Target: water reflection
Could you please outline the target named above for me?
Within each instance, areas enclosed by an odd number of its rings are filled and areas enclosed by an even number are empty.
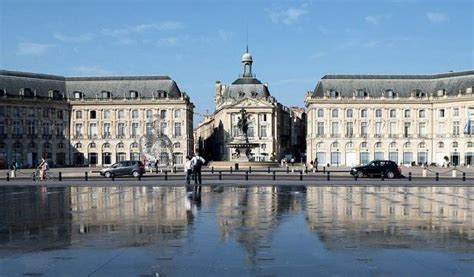
[[[72,187],[62,188],[28,187],[22,188],[0,187],[0,261],[21,257],[27,252],[40,254],[45,250],[61,249],[67,250],[134,248],[141,249],[150,256],[149,267],[159,262],[162,272],[180,274],[180,260],[187,265],[212,264],[216,260],[221,260],[224,265],[232,260],[238,270],[249,270],[253,273],[261,273],[260,269],[272,265],[276,267],[284,261],[289,265],[293,265],[291,252],[301,262],[308,258],[306,267],[314,266],[316,254],[330,258],[339,251],[352,253],[356,250],[399,249],[426,250],[442,252],[474,253],[474,223],[473,216],[474,188],[467,187],[274,187],[203,187],[202,201],[197,203],[186,197],[185,187]],[[162,260],[180,257],[167,265]],[[12,267],[6,274],[17,271]],[[195,259],[195,264],[186,259]]]

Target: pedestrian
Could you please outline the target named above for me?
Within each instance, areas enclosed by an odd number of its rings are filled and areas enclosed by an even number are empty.
[[[316,170],[317,173],[318,171],[318,158],[315,158],[314,165],[314,166]]]
[[[158,165],[159,163],[158,158],[155,162],[155,168],[157,175],[158,173]]]
[[[186,156],[186,160],[185,164],[184,171],[186,175],[186,191],[189,191],[190,189],[190,184],[191,178],[193,171],[191,160],[191,158],[190,156]]]
[[[191,163],[193,171],[194,180],[196,185],[198,184],[202,184],[202,177],[201,172],[203,164],[204,166],[205,161],[206,160],[199,155],[199,152],[196,152],[194,157],[192,158]]]
[[[293,166],[294,166],[295,160],[293,156],[290,161],[292,165]]]
[[[40,165],[38,167],[40,174],[40,180],[44,180],[45,178],[46,173],[49,169],[49,165],[46,159],[44,158],[42,158]]]

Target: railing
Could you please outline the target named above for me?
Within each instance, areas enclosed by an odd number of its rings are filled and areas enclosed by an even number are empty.
[[[44,139],[52,139],[52,135],[48,134],[43,134],[42,137]]]
[[[12,134],[12,138],[14,139],[18,139],[23,138],[23,134]]]

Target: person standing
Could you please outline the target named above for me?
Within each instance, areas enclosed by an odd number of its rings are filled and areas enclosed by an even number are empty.
[[[316,170],[317,173],[318,171],[318,158],[315,158],[314,165],[314,166]]]
[[[184,171],[186,175],[186,191],[188,191],[190,187],[191,176],[193,172],[193,170],[190,156],[186,156],[186,160],[185,164]]]
[[[158,169],[159,161],[158,158],[155,162],[155,168],[157,175],[158,173]]]
[[[205,160],[205,159],[200,156],[199,153],[200,152],[196,152],[194,157],[192,158],[191,163],[193,171],[193,175],[196,186],[198,183],[199,185],[202,184],[202,177],[201,172],[203,164],[204,166]]]
[[[45,178],[46,173],[49,169],[49,165],[47,161],[43,158],[42,159],[40,165],[38,167],[40,174],[40,180],[44,180]]]

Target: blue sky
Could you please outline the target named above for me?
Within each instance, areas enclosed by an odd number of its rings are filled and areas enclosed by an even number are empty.
[[[196,105],[196,113],[203,113],[214,110],[213,100],[215,80],[228,84],[237,78],[242,69],[240,59],[245,49],[247,25],[249,46],[254,59],[253,71],[261,81],[269,83],[270,91],[279,101],[287,105],[303,106],[305,92],[313,89],[320,78],[329,73],[370,73],[425,74],[474,69],[474,2],[466,0],[426,1],[403,0],[393,1],[268,1],[229,1],[225,0],[187,1],[182,0],[168,1],[104,1],[0,0],[0,68],[72,76],[165,74],[176,80],[181,89],[189,94]]]

